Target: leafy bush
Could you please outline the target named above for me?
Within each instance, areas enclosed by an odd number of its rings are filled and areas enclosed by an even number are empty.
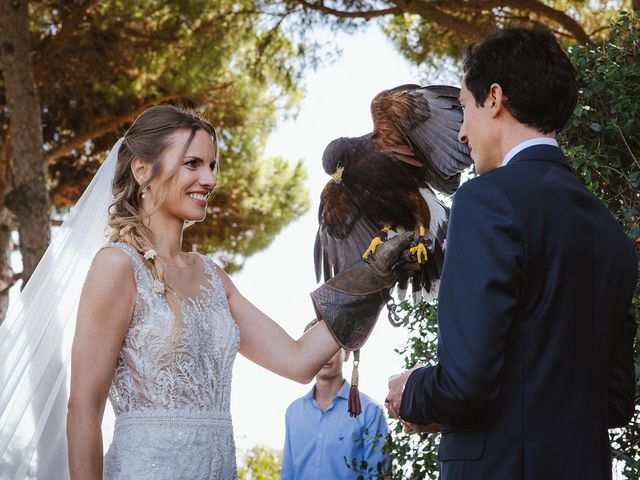
[[[393,418],[385,450],[392,459],[392,479],[400,478],[408,480],[417,480],[437,478],[439,467],[437,456],[439,441],[439,436],[431,434],[410,434],[405,432],[403,426]],[[405,368],[410,368],[419,363],[426,364],[436,358],[437,342],[437,306],[422,302],[413,306],[407,301],[403,301],[398,307],[399,315],[404,317],[403,326],[410,332],[410,338],[405,346],[395,350],[404,357]]]
[[[282,455],[282,451],[273,450],[261,445],[257,445],[244,455],[243,465],[238,470],[238,480],[279,480],[281,471]]]
[[[622,12],[612,27],[610,41],[596,45],[571,47],[570,56],[578,72],[578,80],[581,90],[578,105],[573,116],[562,135],[562,139],[573,167],[583,178],[587,187],[600,197],[640,249],[640,17],[638,13]],[[614,458],[621,462],[623,473],[630,479],[640,478],[640,328],[636,336],[635,366],[636,372],[636,408],[632,422],[624,429],[611,430],[610,435]],[[637,289],[633,300],[637,321],[640,326],[640,296]]]

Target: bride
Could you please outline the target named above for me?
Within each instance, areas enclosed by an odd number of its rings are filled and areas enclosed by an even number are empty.
[[[306,384],[338,349],[340,338],[327,322],[321,322],[297,341],[242,296],[225,272],[202,254],[181,252],[183,227],[205,219],[208,199],[216,187],[218,167],[217,134],[210,124],[192,112],[170,106],[156,106],[140,114],[110,155],[117,155],[108,220],[108,241],[94,257],[80,297],[71,358],[71,380],[67,422],[68,456],[71,479],[227,479],[236,477],[235,451],[229,407],[232,367],[236,352],[280,375]],[[101,424],[107,396],[116,414],[114,437],[107,454],[103,457]],[[383,259],[398,256],[410,243],[407,235],[381,246],[379,272],[393,264]]]

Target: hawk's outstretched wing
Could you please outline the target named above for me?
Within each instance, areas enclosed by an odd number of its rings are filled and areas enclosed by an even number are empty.
[[[317,282],[322,279],[325,281],[354,264],[361,259],[363,254],[378,231],[378,227],[362,215],[362,211],[356,206],[348,189],[330,180],[322,191],[318,217],[319,224],[314,247],[314,257]]]
[[[379,151],[390,155],[396,159],[415,166],[422,167],[423,180],[436,190],[449,194],[453,193],[460,184],[460,172],[472,164],[467,145],[458,141],[458,133],[462,124],[463,114],[458,101],[459,89],[451,86],[431,86],[405,85],[379,93],[372,101],[371,110],[375,132],[374,144]]]

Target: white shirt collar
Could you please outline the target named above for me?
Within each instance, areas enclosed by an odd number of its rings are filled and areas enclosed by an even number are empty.
[[[558,143],[555,138],[545,137],[539,137],[531,139],[522,142],[511,149],[505,156],[502,162],[501,166],[507,165],[512,158],[518,153],[527,148],[531,146],[538,145],[548,145],[558,147]]]

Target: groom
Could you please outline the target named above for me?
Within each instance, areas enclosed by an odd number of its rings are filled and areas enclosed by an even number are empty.
[[[611,457],[607,429],[627,425],[634,410],[633,340],[636,326],[629,310],[637,272],[637,260],[631,243],[604,205],[581,184],[554,138],[572,114],[578,93],[572,66],[548,29],[503,29],[480,44],[467,47],[460,101],[465,113],[459,139],[468,144],[479,176],[465,183],[455,195],[449,223],[446,255],[439,297],[439,343],[437,364],[406,372],[389,384],[388,409],[421,431],[442,430],[439,455],[442,480],[455,479],[571,479],[582,480],[611,478]]]

